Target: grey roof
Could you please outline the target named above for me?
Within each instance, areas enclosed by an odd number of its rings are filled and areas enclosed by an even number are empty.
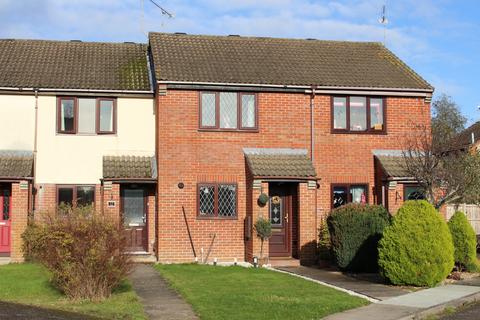
[[[155,157],[145,156],[103,156],[103,177],[106,179],[156,179],[157,177],[156,162]]]
[[[238,84],[285,85],[332,87],[408,89],[433,91],[433,87],[385,47],[381,43],[363,42],[352,42],[254,37],[194,35],[161,33],[150,33],[149,38],[157,81],[196,82]]]
[[[0,178],[9,178],[13,179],[24,178],[31,178],[33,174],[33,153],[29,151],[7,150],[0,150]]]
[[[286,178],[315,178],[316,174],[315,169],[311,161],[308,157],[306,150],[302,149],[275,149],[261,148],[255,149],[245,148],[244,152],[250,171],[254,177],[269,177],[273,178],[277,177]]]
[[[396,178],[406,178],[410,176],[406,168],[405,158],[403,156],[381,155],[375,155],[381,165],[386,176]]]
[[[147,45],[134,43],[111,43],[39,40],[24,40],[2,39],[0,43],[0,87],[27,88],[104,90],[151,91],[147,59]]]

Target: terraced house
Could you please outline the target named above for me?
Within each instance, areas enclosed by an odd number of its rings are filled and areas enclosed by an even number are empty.
[[[384,204],[393,214],[404,200],[417,194],[415,182],[404,174],[400,165],[402,141],[416,123],[429,126],[432,87],[384,46],[377,43],[176,34],[150,33],[149,45],[11,40],[0,41],[0,129],[7,139],[0,141],[0,167],[5,196],[2,233],[11,235],[10,255],[20,259],[19,236],[30,211],[35,218],[44,209],[53,210],[58,203],[85,204],[93,203],[98,210],[118,220],[122,215],[132,254],[153,254],[160,262],[190,262],[195,260],[252,261],[260,252],[260,243],[252,225],[261,216],[270,219],[274,232],[263,251],[275,264],[310,263],[314,262],[318,226],[331,209],[349,202]],[[269,199],[264,205],[259,199],[263,193]]]

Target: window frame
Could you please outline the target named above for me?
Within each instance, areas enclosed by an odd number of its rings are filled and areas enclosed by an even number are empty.
[[[330,100],[331,108],[330,112],[331,120],[331,133],[350,134],[387,134],[387,112],[386,97],[382,97],[363,95],[332,95]],[[366,130],[358,131],[350,129],[350,120],[351,116],[350,111],[350,97],[366,97]],[[346,129],[334,129],[334,102],[335,98],[346,98]],[[375,130],[371,128],[371,99],[377,99],[382,100],[383,124],[382,130]]]
[[[96,205],[96,185],[86,184],[57,184],[56,187],[56,207],[60,206],[59,199],[59,189],[72,189],[73,194],[72,199],[72,208],[76,208],[77,206],[77,188],[80,187],[92,187],[94,191],[93,194],[93,201],[92,205],[94,209]]]
[[[196,198],[197,196],[196,206],[197,204],[196,213],[197,219],[202,220],[213,220],[211,219],[220,220],[238,220],[239,213],[238,206],[238,184],[233,182],[202,182],[197,184],[197,191]],[[234,216],[227,217],[218,215],[219,205],[218,193],[219,185],[226,185],[235,186],[235,203],[236,211]],[[214,186],[214,214],[210,216],[205,216],[200,214],[200,187],[211,187]]]
[[[407,201],[410,200],[406,198],[406,194],[407,188],[411,187],[416,188],[420,188],[422,187],[418,184],[414,183],[404,183],[403,186],[403,201]],[[424,200],[425,198],[425,192],[424,194]],[[415,199],[418,200],[423,200],[421,199]]]
[[[57,129],[55,133],[65,135],[82,135],[86,136],[99,135],[115,135],[117,132],[117,98],[106,97],[102,97],[64,96],[57,96]],[[78,132],[79,108],[79,98],[88,98],[95,99],[95,133],[82,133]],[[70,131],[61,130],[61,104],[63,100],[73,100],[74,104],[74,130]],[[113,116],[112,127],[112,131],[100,131],[100,101],[112,101],[113,103],[112,118]]]
[[[347,188],[346,189],[347,196],[347,200],[346,204],[348,204],[352,203],[352,197],[350,191],[351,187],[365,187],[366,193],[365,195],[366,199],[366,204],[370,203],[369,202],[369,183],[363,183],[359,182],[361,183],[332,183],[331,186],[330,197],[330,201],[331,209],[335,209],[333,201],[334,189],[334,188],[339,187]]]
[[[198,122],[199,131],[218,131],[241,132],[258,132],[258,94],[254,92],[234,91],[199,91],[199,95]],[[237,93],[237,123],[236,128],[220,128],[220,92],[231,93]],[[215,126],[202,126],[202,94],[215,94]],[[242,95],[254,95],[255,127],[244,127],[242,124]]]

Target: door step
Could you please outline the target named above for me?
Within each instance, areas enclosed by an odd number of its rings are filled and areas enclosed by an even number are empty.
[[[271,257],[270,259],[269,257],[269,262],[272,267],[299,267],[300,265],[300,261],[301,260],[290,257]]]
[[[132,261],[135,263],[156,263],[157,261],[156,257],[153,255],[146,253],[148,254],[138,253],[129,253],[131,256]]]
[[[0,255],[0,265],[5,265],[11,263],[11,258],[9,257],[1,257]]]

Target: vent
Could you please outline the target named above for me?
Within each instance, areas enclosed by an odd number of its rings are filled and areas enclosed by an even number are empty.
[[[70,42],[83,42],[81,40],[75,39],[74,40],[70,40]]]
[[[178,35],[185,35],[188,33],[182,32],[176,32],[173,34]]]
[[[240,37],[240,35],[236,34],[231,34],[227,36],[231,37]]]
[[[310,41],[314,40],[318,40],[314,38],[306,38],[306,40]]]

